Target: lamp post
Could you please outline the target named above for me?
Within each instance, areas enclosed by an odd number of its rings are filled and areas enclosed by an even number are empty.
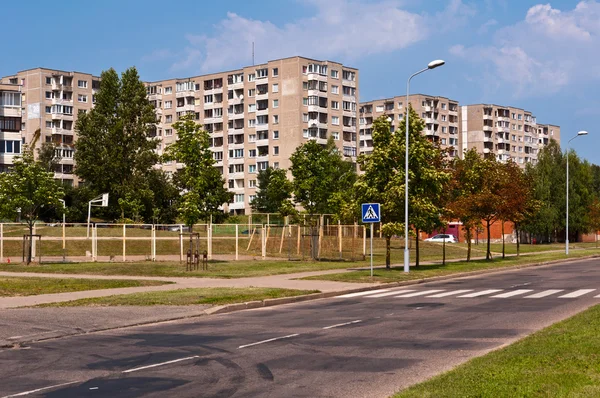
[[[441,60],[435,60],[430,62],[427,67],[411,75],[407,82],[406,106],[405,115],[406,124],[405,137],[405,238],[404,261],[404,272],[409,273],[409,248],[408,244],[409,240],[408,235],[409,231],[408,204],[408,184],[409,162],[409,100],[410,82],[412,78],[431,69],[436,68],[445,64],[445,61]]]
[[[565,247],[565,254],[568,255],[569,253],[569,146],[570,142],[579,136],[586,135],[589,133],[586,131],[579,131],[575,136],[568,141],[566,149],[567,164],[566,165],[566,224]]]

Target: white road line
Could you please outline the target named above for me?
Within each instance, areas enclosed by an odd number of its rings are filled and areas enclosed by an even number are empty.
[[[376,298],[394,295],[397,294],[413,292],[416,290],[395,290],[395,291],[371,295],[366,296],[366,297],[371,298]]]
[[[564,291],[564,289],[549,289],[551,290],[542,291],[542,292],[527,296],[524,298],[541,298],[545,297]]]
[[[244,348],[261,344],[278,340],[285,339],[297,336],[300,334],[292,334],[286,336],[278,337],[261,341],[245,345],[242,345],[237,348],[239,349]]]
[[[560,296],[558,297],[561,298],[574,298],[582,296],[596,290],[597,289],[579,289],[581,290],[577,290],[571,293]]]
[[[410,293],[402,295],[396,296],[393,297],[398,298],[407,298],[425,295],[429,294],[444,291],[443,290],[436,290],[427,290],[414,293]]]
[[[449,296],[454,295],[465,293],[472,291],[474,289],[465,289],[463,290],[458,290],[449,292],[441,293],[429,296],[426,297],[428,298],[440,298]]]
[[[41,388],[24,392],[19,393],[5,396],[1,398],[10,398],[15,397],[24,396],[32,394],[46,390],[53,389],[73,384],[78,383],[80,382],[78,381],[74,381],[72,382],[64,383],[46,387]]]
[[[390,290],[388,289],[381,289],[377,290],[365,291],[362,292],[352,293],[339,296],[335,296],[338,298],[348,298],[361,296],[379,293],[382,292],[386,292]]]
[[[131,369],[123,371],[121,372],[124,373],[129,373],[146,369],[162,366],[170,364],[184,361],[199,358],[201,357],[197,355],[194,356],[192,356],[178,359],[155,364]]]
[[[486,290],[468,294],[460,296],[457,297],[461,298],[470,298],[477,297],[485,295],[491,294],[502,291],[502,289],[488,289],[490,290]]]
[[[356,320],[354,321],[348,322],[325,327],[321,328],[325,330],[328,329],[330,329],[342,326],[351,325],[349,324],[354,324],[362,322],[361,320]]]
[[[532,289],[519,289],[505,293],[500,294],[492,296],[490,297],[495,298],[507,298],[523,294],[533,291]]]

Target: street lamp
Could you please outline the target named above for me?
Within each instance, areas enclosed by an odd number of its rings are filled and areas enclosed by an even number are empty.
[[[567,164],[566,169],[566,229],[565,250],[565,254],[568,255],[569,253],[569,194],[569,146],[570,142],[579,136],[586,135],[589,133],[586,131],[579,131],[575,136],[568,141],[566,149]]]
[[[428,64],[427,68],[425,68],[417,72],[410,76],[407,82],[406,107],[405,114],[406,123],[405,138],[405,215],[405,238],[404,261],[404,272],[409,273],[409,251],[408,240],[409,242],[408,233],[409,228],[408,217],[408,184],[409,162],[409,99],[410,83],[411,79],[417,75],[445,64],[445,61],[441,60],[434,60]]]

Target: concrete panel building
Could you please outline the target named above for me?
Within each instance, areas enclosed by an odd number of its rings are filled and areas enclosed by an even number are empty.
[[[4,172],[8,170],[13,163],[14,157],[21,154],[23,141],[21,134],[21,107],[22,99],[21,86],[17,84],[8,84],[0,83],[0,172]]]

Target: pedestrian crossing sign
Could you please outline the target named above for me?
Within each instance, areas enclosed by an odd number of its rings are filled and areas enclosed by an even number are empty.
[[[362,223],[375,223],[381,221],[380,210],[380,203],[364,203],[361,205],[362,209]]]

